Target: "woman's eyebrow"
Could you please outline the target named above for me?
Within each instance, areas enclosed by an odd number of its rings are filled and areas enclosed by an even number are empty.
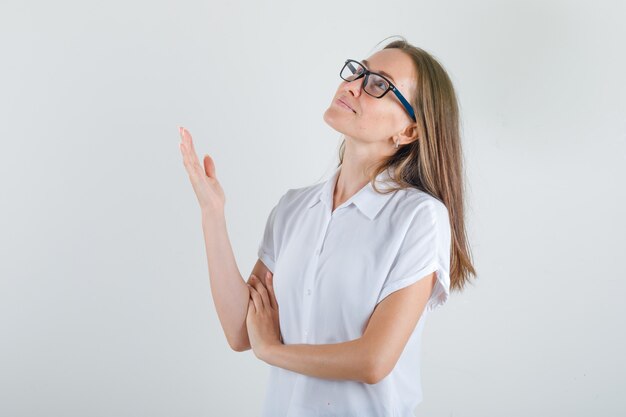
[[[395,84],[395,80],[387,73],[381,70],[382,71],[375,71],[373,72],[377,72],[387,77],[393,81]],[[361,62],[367,66],[365,67],[369,67],[369,62],[365,59],[364,58]]]

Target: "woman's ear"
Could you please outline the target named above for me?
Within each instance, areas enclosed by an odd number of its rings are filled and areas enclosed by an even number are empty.
[[[399,143],[399,145],[405,145],[411,143],[416,140],[418,140],[418,128],[417,123],[412,123],[405,128],[394,137],[393,138],[394,144],[397,140]]]

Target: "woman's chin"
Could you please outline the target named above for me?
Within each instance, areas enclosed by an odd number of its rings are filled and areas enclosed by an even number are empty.
[[[324,112],[323,116],[323,120],[331,127],[341,133],[345,133],[346,127],[350,122],[346,115],[350,116],[345,112],[340,112],[335,108],[331,106]]]

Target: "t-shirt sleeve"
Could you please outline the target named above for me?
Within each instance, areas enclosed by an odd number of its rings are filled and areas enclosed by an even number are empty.
[[[451,234],[448,210],[442,202],[428,201],[417,209],[391,266],[378,297],[377,304],[390,294],[414,283],[432,273],[436,271],[436,282],[426,306],[426,310],[431,311],[445,303],[449,296],[450,280],[449,276],[450,262]]]
[[[279,200],[279,201],[271,210],[266,221],[264,232],[257,251],[258,257],[267,267],[273,274],[274,271],[277,253],[276,219],[277,214],[279,207],[285,196],[284,194]]]

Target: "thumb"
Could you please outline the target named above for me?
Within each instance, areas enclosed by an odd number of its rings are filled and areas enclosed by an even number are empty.
[[[203,161],[204,163],[204,167],[206,175],[212,178],[216,177],[215,169],[215,165],[213,159],[207,154],[206,154]]]
[[[273,285],[273,274],[269,271],[266,273],[266,277],[267,289],[270,294],[270,302],[271,306],[275,309],[278,310],[278,304]]]

